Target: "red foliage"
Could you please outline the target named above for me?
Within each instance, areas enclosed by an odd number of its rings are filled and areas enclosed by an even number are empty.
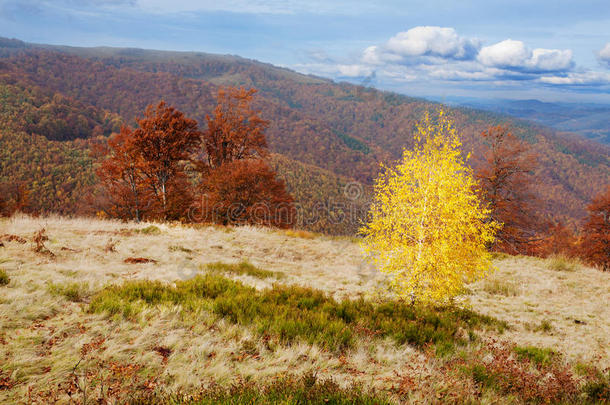
[[[592,202],[588,207],[589,216],[583,228],[582,251],[585,260],[605,271],[610,271],[610,185],[607,185],[605,191],[594,198]]]
[[[29,212],[29,201],[28,197],[29,193],[27,190],[25,182],[5,182],[0,184],[0,216],[10,216],[17,212]]]
[[[535,156],[529,152],[527,144],[514,136],[507,127],[495,126],[488,129],[481,134],[488,142],[484,149],[485,162],[476,170],[476,176],[479,182],[483,199],[489,204],[492,219],[504,225],[497,235],[496,250],[504,251],[510,253],[526,253],[529,245],[543,229],[542,221],[538,218],[537,211],[539,203],[531,189],[533,182],[532,173],[535,167]]]
[[[218,89],[218,102],[212,117],[206,115],[208,127],[203,136],[203,141],[206,157],[207,169],[219,168],[222,164],[236,160],[251,158],[263,158],[268,155],[266,138],[264,132],[270,122],[261,119],[258,112],[250,106],[257,89],[250,89],[229,87]]]
[[[147,106],[144,118],[138,120],[139,128],[132,130],[123,126],[120,133],[109,140],[110,156],[99,168],[98,174],[112,200],[111,213],[123,219],[132,218],[138,220],[144,218],[173,219],[184,219],[185,211],[192,203],[192,198],[189,181],[185,171],[185,165],[201,141],[197,122],[187,118],[179,111],[161,101],[156,108]]]
[[[546,257],[553,255],[575,256],[578,254],[577,247],[578,239],[573,230],[561,222],[549,226],[547,233],[547,237],[537,242],[532,244],[532,248],[531,253],[537,256]]]
[[[287,193],[283,182],[275,178],[275,173],[263,160],[244,159],[224,164],[211,171],[205,181],[204,187],[205,193],[203,198],[201,210],[198,214],[203,215],[202,220],[225,224],[253,224],[285,228],[292,227],[296,221],[292,197]]]
[[[202,134],[205,158],[196,165],[203,176],[202,189],[203,194],[201,207],[191,211],[190,219],[198,221],[211,221],[223,224],[253,224],[282,227],[292,227],[296,221],[292,198],[286,190],[283,182],[276,179],[274,170],[263,160],[268,154],[264,131],[268,125],[251,106],[255,89],[230,88],[218,90],[218,104],[211,119],[207,115],[208,129]]]
[[[134,144],[133,131],[127,127],[122,127],[120,133],[114,135],[108,139],[108,146],[110,155],[97,170],[97,174],[106,190],[108,199],[107,210],[111,216],[139,221],[148,215],[151,208],[151,198],[146,180],[141,172],[142,160]]]

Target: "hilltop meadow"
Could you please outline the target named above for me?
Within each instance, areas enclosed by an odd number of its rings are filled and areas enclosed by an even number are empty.
[[[469,285],[452,307],[418,307],[401,301],[381,288],[385,277],[364,261],[358,238],[324,236],[304,231],[166,223],[142,223],[59,217],[16,216],[0,219],[0,402],[5,403],[309,403],[575,403],[607,401],[610,388],[610,275],[563,257],[539,258],[495,254],[495,271],[488,279]]]

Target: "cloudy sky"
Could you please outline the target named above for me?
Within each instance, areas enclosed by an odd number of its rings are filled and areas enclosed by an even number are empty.
[[[508,98],[572,101],[610,102],[610,0],[411,0],[407,1],[277,0],[0,0],[0,36],[17,38],[30,42],[84,46],[109,46],[198,51],[238,55],[291,68],[299,71],[401,92],[410,95],[449,99],[453,97]]]

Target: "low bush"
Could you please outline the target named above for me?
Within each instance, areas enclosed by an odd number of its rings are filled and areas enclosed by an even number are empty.
[[[525,403],[573,403],[580,396],[581,390],[577,379],[573,377],[569,366],[563,363],[559,355],[552,355],[547,350],[529,347],[521,348],[506,344],[499,344],[492,342],[474,354],[473,358],[462,369],[472,376],[473,380],[484,387],[492,389],[505,396],[515,396]]]
[[[290,343],[298,339],[332,350],[341,350],[353,346],[355,335],[392,337],[398,344],[409,343],[421,348],[431,344],[447,352],[450,346],[465,344],[471,339],[461,331],[472,332],[475,328],[482,327],[503,330],[506,324],[487,316],[480,315],[470,310],[453,307],[432,307],[414,306],[401,301],[388,301],[376,303],[362,299],[337,301],[318,290],[296,286],[275,285],[271,288],[260,291],[219,275],[207,273],[185,281],[177,281],[173,286],[156,281],[132,281],[119,286],[109,286],[93,297],[89,307],[91,312],[123,316],[128,318],[136,316],[143,308],[162,304],[181,305],[185,312],[210,311],[236,324],[254,327],[259,334],[275,336],[281,343]]]

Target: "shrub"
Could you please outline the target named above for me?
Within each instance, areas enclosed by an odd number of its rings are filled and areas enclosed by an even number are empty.
[[[318,290],[296,286],[275,285],[271,288],[260,291],[216,274],[208,274],[184,281],[177,281],[174,286],[155,281],[130,281],[121,286],[109,286],[95,296],[90,303],[90,312],[121,315],[128,318],[137,315],[143,307],[165,304],[182,306],[183,310],[193,312],[209,310],[233,323],[253,327],[262,335],[269,334],[276,337],[280,342],[288,344],[298,339],[332,350],[342,350],[353,345],[355,335],[391,337],[398,344],[409,343],[421,348],[431,343],[446,353],[449,345],[466,344],[469,339],[458,332],[462,329],[470,332],[479,326],[503,330],[507,325],[488,316],[479,315],[472,311],[449,306],[443,307],[434,307],[413,306],[401,301],[389,301],[375,303],[362,299],[337,301]]]
[[[588,376],[587,380],[583,386],[583,392],[587,395],[588,399],[597,403],[604,404],[610,403],[610,369],[605,370],[605,373],[598,370],[592,369]]]
[[[464,369],[468,371],[476,382],[486,387],[494,389],[504,395],[512,395],[516,396],[526,403],[561,403],[574,401],[580,393],[578,382],[573,376],[568,365],[562,363],[559,355],[551,355],[543,349],[531,348],[518,348],[511,345],[492,342],[476,353],[471,361]],[[481,360],[491,357],[489,361]],[[514,353],[521,353],[515,357]]]

